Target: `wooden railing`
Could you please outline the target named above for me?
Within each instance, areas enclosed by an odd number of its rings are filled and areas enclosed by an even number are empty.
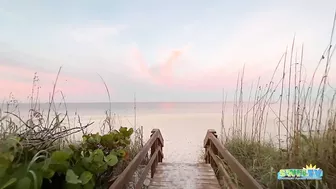
[[[249,173],[234,157],[222,144],[217,137],[215,130],[208,130],[204,140],[205,155],[205,159],[206,163],[210,163],[213,169],[220,170],[223,174],[222,178],[224,179],[226,185],[233,189],[239,188],[232,182],[232,180],[221,162],[224,160],[229,167],[237,176],[245,188],[254,189],[261,189],[263,188]]]
[[[150,160],[144,169],[138,181],[135,185],[135,189],[141,189],[150,169],[151,173],[151,177],[153,178],[155,171],[158,162],[162,162],[163,157],[163,153],[162,150],[164,142],[163,138],[159,129],[153,129],[151,133],[151,137],[150,138],[147,142],[142,149],[129,164],[125,169],[118,177],[109,188],[110,189],[122,189],[126,188],[131,179],[135,172],[150,150],[151,150]]]

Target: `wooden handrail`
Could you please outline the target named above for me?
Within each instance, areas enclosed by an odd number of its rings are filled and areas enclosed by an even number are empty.
[[[164,142],[163,138],[159,129],[153,129],[151,132],[151,136],[150,138],[139,153],[138,153],[125,169],[118,177],[109,188],[110,189],[124,189],[129,182],[132,177],[137,169],[148,153],[148,152],[151,148],[151,154],[150,159],[148,163],[144,169],[138,181],[135,186],[135,189],[141,189],[143,185],[144,180],[145,180],[147,175],[148,175],[149,170],[151,170],[151,177],[153,178],[158,162],[162,162],[163,157],[163,153],[162,150]]]
[[[222,159],[227,163],[231,170],[237,174],[238,178],[242,183],[244,186],[244,188],[257,189],[261,189],[263,188],[249,173],[227,149],[221,143],[217,137],[216,132],[216,131],[211,129],[209,130],[208,130],[204,140],[204,146],[206,154],[205,159],[206,163],[210,163],[213,168],[216,168],[221,165],[219,165],[219,160],[217,156],[218,156]],[[237,187],[231,186],[231,188],[235,188]]]

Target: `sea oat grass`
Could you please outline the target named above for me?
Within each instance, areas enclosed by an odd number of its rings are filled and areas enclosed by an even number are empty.
[[[336,45],[332,43],[336,19],[336,14],[335,12],[330,40],[330,42],[317,64],[316,68],[311,77],[303,77],[304,67],[303,44],[301,47],[301,57],[293,56],[298,52],[294,52],[295,42],[295,36],[293,40],[290,53],[286,50],[284,54],[281,58],[269,82],[262,84],[259,79],[253,95],[250,89],[250,94],[247,101],[244,101],[243,94],[243,74],[237,80],[237,89],[235,94],[233,110],[233,122],[229,130],[222,120],[221,138],[222,142],[230,152],[250,173],[260,184],[270,189],[281,188],[297,189],[302,188],[325,188],[332,189],[336,188],[336,125],[335,100],[336,92],[329,82],[328,78],[332,57],[336,49]],[[277,173],[280,169],[293,168],[302,168],[310,164],[315,165],[323,170],[323,181],[277,181]],[[273,134],[272,139],[267,138],[267,130],[277,131],[277,136]],[[320,80],[315,80],[318,73],[322,74]],[[279,79],[278,81],[276,76],[282,66]],[[269,115],[271,115],[276,118],[270,120]],[[273,121],[275,124],[274,129],[271,124]]]

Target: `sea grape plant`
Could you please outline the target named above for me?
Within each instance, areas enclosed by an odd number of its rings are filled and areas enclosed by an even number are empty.
[[[130,144],[130,138],[133,132],[132,128],[121,127],[119,130],[115,130],[104,135],[97,134],[89,134],[82,137],[81,143],[77,144],[70,144],[65,148],[50,152],[43,150],[35,154],[28,162],[26,157],[27,155],[21,145],[22,138],[16,137],[9,137],[2,142],[0,150],[0,189],[30,189],[49,188],[56,185],[61,186],[56,188],[87,189],[93,189],[96,185],[96,180],[100,175],[116,165],[125,158],[127,146]]]

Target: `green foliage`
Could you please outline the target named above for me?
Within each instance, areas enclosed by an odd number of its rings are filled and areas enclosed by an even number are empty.
[[[110,168],[116,166],[126,155],[126,148],[130,143],[130,137],[133,132],[132,128],[121,127],[120,129],[104,135],[94,134],[84,135],[81,143],[77,145],[72,144],[65,148],[50,152],[46,152],[46,155],[41,155],[43,152],[38,153],[28,161],[28,158],[21,158],[27,155],[24,150],[20,149],[20,138],[16,137],[10,137],[2,141],[0,152],[0,189],[35,189],[42,188],[43,182],[52,182],[55,177],[60,175],[64,176],[63,184],[64,188],[76,188],[91,189],[95,187],[96,183],[96,179]]]

